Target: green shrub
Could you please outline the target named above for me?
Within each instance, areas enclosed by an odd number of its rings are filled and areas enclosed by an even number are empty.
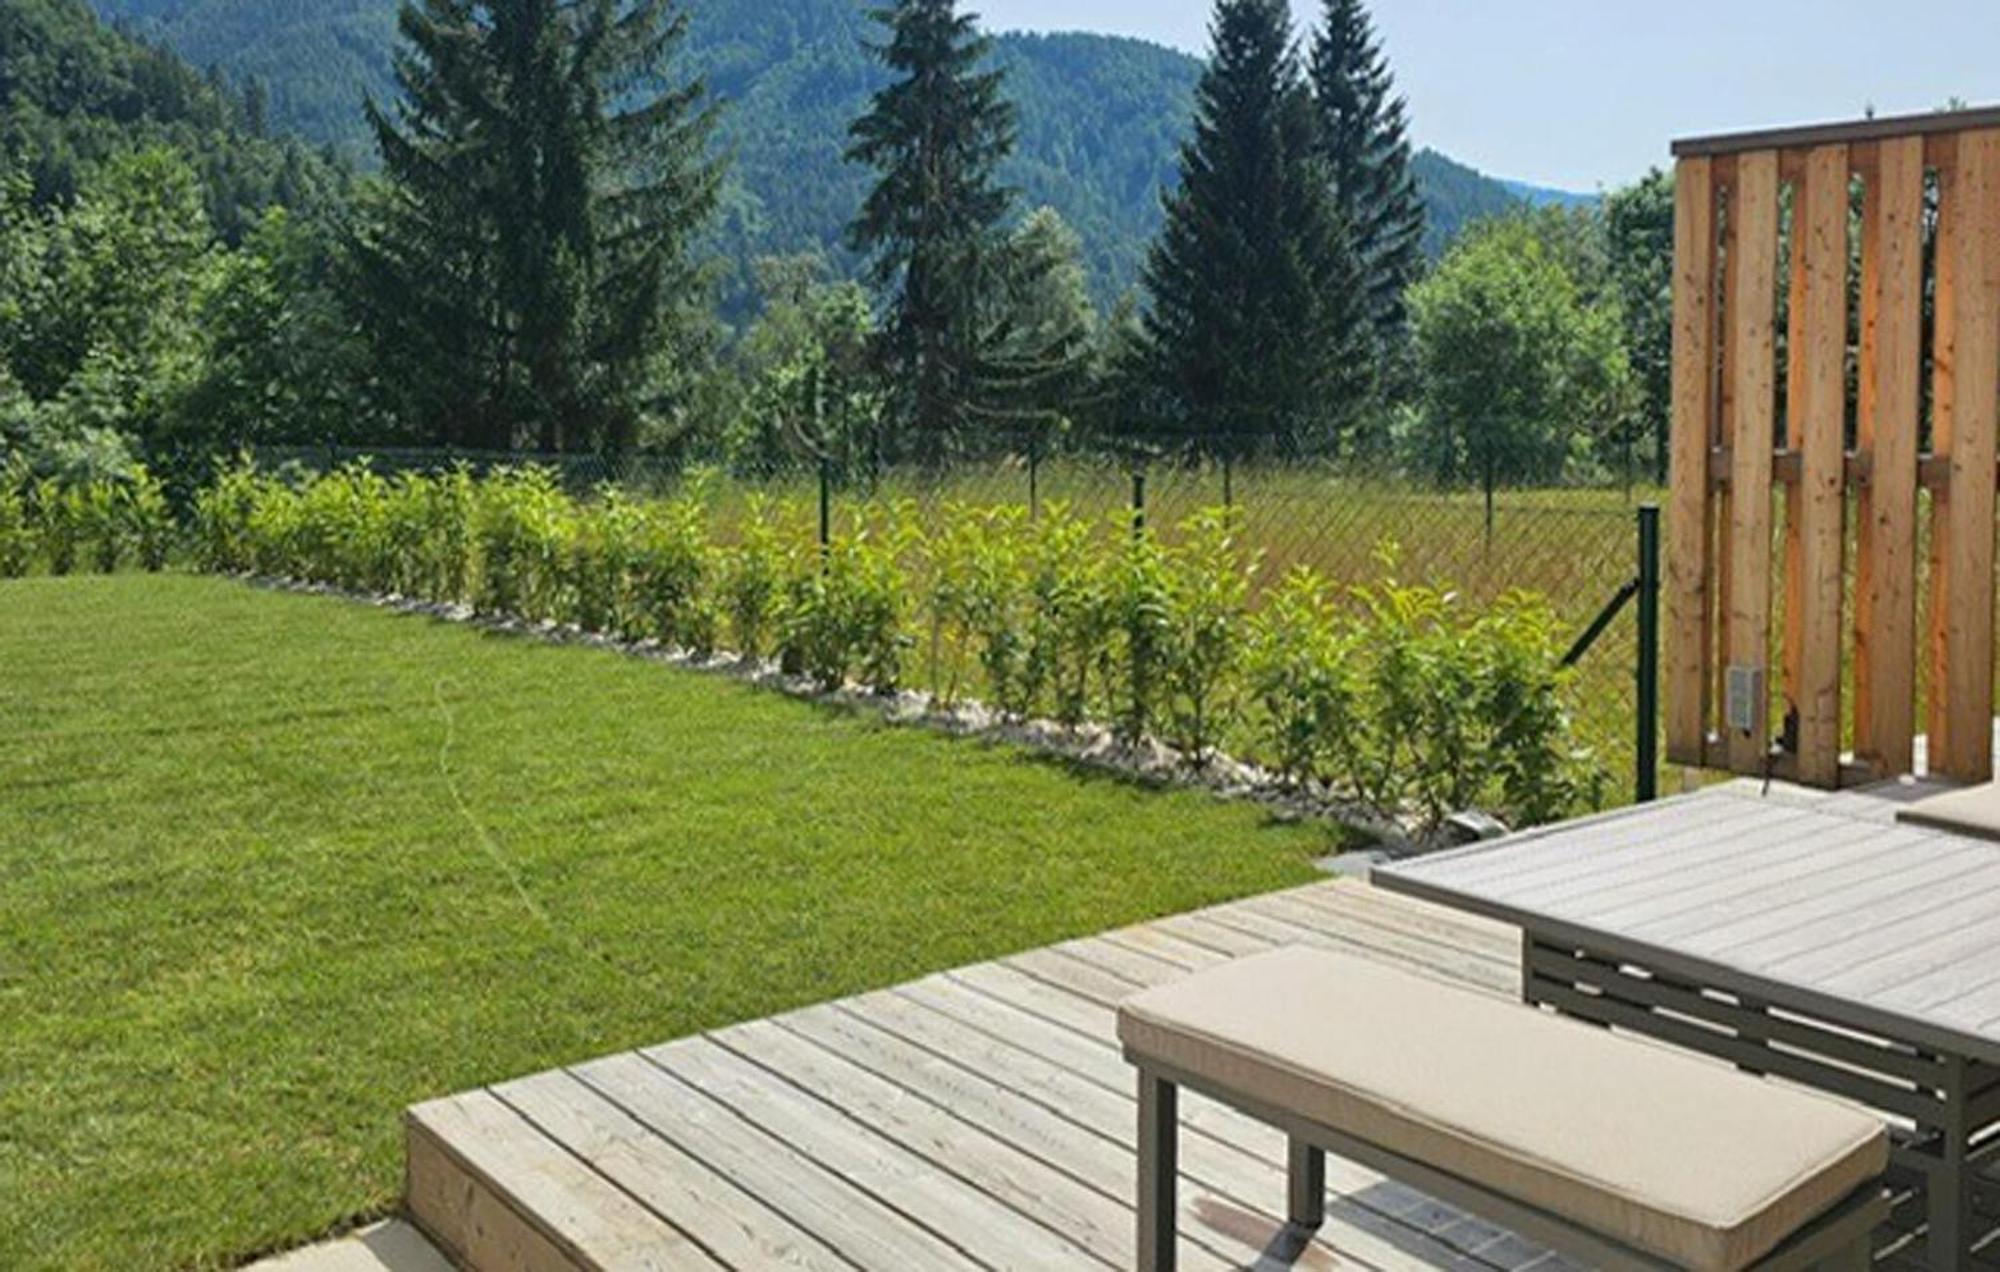
[[[563,612],[563,561],[569,505],[550,472],[540,467],[499,470],[480,484],[475,526],[481,564],[478,607],[485,612],[534,619],[558,618]]]
[[[1359,645],[1354,624],[1339,614],[1326,583],[1306,567],[1295,568],[1250,622],[1244,661],[1245,688],[1256,711],[1254,733],[1259,748],[1282,778],[1293,784],[1326,778],[1333,767],[1351,768],[1356,735],[1359,692]]]
[[[722,602],[715,593],[718,555],[709,543],[708,532],[713,512],[709,497],[713,479],[706,472],[696,472],[674,498],[652,509],[639,535],[634,562],[635,620],[632,636],[649,635],[703,657],[713,652],[718,640]]]
[[[1154,732],[1161,713],[1165,674],[1172,647],[1172,582],[1166,555],[1150,529],[1135,534],[1110,567],[1110,608],[1118,639],[1118,656],[1113,665],[1121,678],[1114,689],[1114,725],[1119,738],[1134,744]]]
[[[253,536],[253,515],[263,492],[263,479],[246,456],[219,470],[214,479],[196,493],[194,504],[194,539],[196,564],[202,569],[214,572],[243,572],[257,567],[257,556]]]
[[[1245,637],[1251,583],[1257,569],[1257,560],[1245,558],[1235,531],[1235,518],[1228,510],[1214,509],[1198,513],[1181,526],[1181,542],[1167,555],[1168,655],[1164,661],[1165,715],[1171,741],[1192,764],[1205,764],[1221,739],[1232,705],[1228,699],[1235,682]]]
[[[173,553],[178,531],[163,483],[149,470],[140,465],[135,471],[126,490],[126,511],[132,543],[140,567],[150,573],[165,569]]]
[[[109,480],[96,480],[69,487],[64,495],[72,504],[71,514],[79,528],[79,536],[87,552],[92,569],[101,574],[115,574],[126,554],[127,526],[124,491],[120,484]]]
[[[32,565],[36,546],[36,538],[32,525],[23,481],[15,470],[0,470],[0,579],[18,578],[24,576]]]
[[[46,478],[34,484],[32,501],[35,528],[42,545],[50,573],[61,577],[73,573],[77,563],[83,530],[80,501],[55,480]]]
[[[786,666],[811,677],[825,689],[839,688],[855,675],[870,689],[887,695],[899,687],[904,653],[912,643],[907,631],[908,581],[900,559],[907,543],[901,516],[894,513],[881,525],[859,522],[849,531],[835,536],[818,569],[808,554],[797,554],[789,564],[781,626],[783,660]]]
[[[1085,722],[1092,710],[1094,690],[1110,681],[1113,667],[1113,638],[1118,626],[1110,580],[1100,544],[1093,538],[1090,525],[1058,504],[1042,511],[1030,526],[1027,553],[1028,590],[1030,594],[1028,652],[1024,674],[1034,694],[1048,696],[1056,720],[1073,728]]]
[[[788,581],[797,576],[789,561],[798,554],[796,549],[788,551],[780,535],[768,499],[760,492],[751,495],[738,544],[720,553],[721,604],[727,613],[737,651],[751,660],[763,659],[770,651],[787,593]]]
[[[424,531],[422,536],[420,590],[435,602],[460,603],[470,599],[474,560],[475,517],[478,499],[477,486],[469,470],[461,463],[443,473],[432,476],[422,485],[422,511]]]
[[[568,518],[564,560],[571,620],[586,631],[607,632],[622,630],[628,607],[628,591],[641,528],[641,511],[616,488],[607,486],[599,491],[596,499],[574,510]]]

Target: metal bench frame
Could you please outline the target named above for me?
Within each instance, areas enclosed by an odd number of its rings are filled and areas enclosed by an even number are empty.
[[[1454,1175],[1138,1054],[1128,1047],[1124,1056],[1138,1071],[1138,1267],[1141,1272],[1173,1272],[1177,1259],[1178,1093],[1182,1087],[1217,1100],[1288,1135],[1289,1223],[1304,1231],[1318,1229],[1326,1217],[1325,1153],[1332,1152],[1591,1266],[1626,1272],[1655,1272],[1677,1266],[1551,1213]],[[1890,1216],[1889,1194],[1876,1182],[1857,1190],[1753,1266],[1756,1272],[1862,1272],[1872,1266],[1872,1233]]]

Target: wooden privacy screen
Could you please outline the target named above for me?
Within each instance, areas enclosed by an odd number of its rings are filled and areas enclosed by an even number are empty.
[[[1911,772],[1922,685],[1930,772],[1983,782],[1993,775],[1996,422],[2000,422],[2000,111],[1972,111],[1677,143],[1673,385],[1668,574],[1668,757],[1675,763],[1781,776],[1820,786]],[[1852,686],[1852,761],[1843,761],[1843,678]]]

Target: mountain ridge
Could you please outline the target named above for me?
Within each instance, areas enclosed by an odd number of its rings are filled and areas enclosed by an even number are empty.
[[[719,143],[733,159],[715,236],[717,248],[732,270],[724,290],[740,297],[749,289],[749,264],[756,256],[817,250],[844,272],[854,264],[842,244],[842,229],[868,187],[871,174],[844,162],[845,130],[886,75],[862,47],[874,29],[861,0],[694,0],[683,68],[704,77],[723,110]],[[1160,190],[1177,179],[1178,147],[1188,131],[1201,60],[1146,40],[1082,32],[995,34],[995,57],[1020,108],[1020,144],[1001,177],[1020,192],[1022,209],[1052,205],[1080,235],[1094,292],[1105,303],[1135,285],[1160,218]],[[240,86],[254,80],[265,89],[272,126],[330,146],[365,165],[373,158],[359,108],[364,94],[392,97],[396,0],[90,0],[100,15],[147,39],[165,43],[197,67],[218,67]],[[1416,157],[1417,176],[1432,217],[1426,246],[1435,256],[1467,221],[1519,207],[1521,199],[1500,182],[1428,149]]]

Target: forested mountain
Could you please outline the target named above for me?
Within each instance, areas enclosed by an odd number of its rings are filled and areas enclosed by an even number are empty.
[[[842,161],[846,128],[884,78],[862,43],[877,38],[863,0],[689,0],[693,21],[688,48],[691,68],[705,74],[716,97],[727,103],[719,140],[734,156],[719,229],[722,253],[738,274],[733,292],[745,290],[749,260],[818,247],[845,266],[840,234],[866,190],[867,173]],[[996,52],[1020,111],[1020,145],[1001,176],[1021,191],[1023,209],[1050,204],[1080,233],[1097,297],[1107,302],[1131,285],[1160,219],[1159,189],[1175,177],[1178,144],[1186,134],[1200,62],[1181,53],[1141,41],[1086,34],[1036,35],[1000,35]],[[337,147],[363,163],[370,158],[359,106],[364,92],[387,97],[396,0],[92,0],[103,14],[168,43],[196,66],[222,66],[239,84],[257,79],[268,91],[271,124]],[[1432,216],[1427,244],[1434,256],[1465,222],[1518,204],[1500,184],[1432,152],[1419,156],[1416,170]]]
[[[82,0],[5,0],[0,3],[0,171],[13,166],[25,174],[37,203],[66,201],[76,193],[81,174],[117,150],[166,143],[184,154],[198,175],[212,224],[229,242],[237,241],[264,206],[310,204],[341,179],[339,170],[300,141],[259,137],[243,101],[225,87],[202,77],[177,56],[104,27]]]

